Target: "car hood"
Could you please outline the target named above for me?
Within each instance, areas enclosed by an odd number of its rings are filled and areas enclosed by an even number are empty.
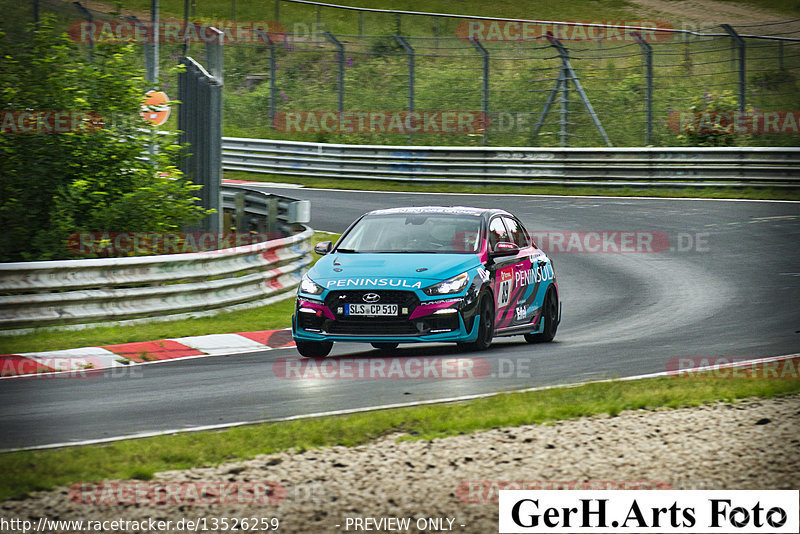
[[[339,253],[333,252],[321,258],[309,272],[309,276],[319,284],[329,289],[390,288],[422,288],[439,281],[445,280],[482,264],[476,254],[388,253]]]

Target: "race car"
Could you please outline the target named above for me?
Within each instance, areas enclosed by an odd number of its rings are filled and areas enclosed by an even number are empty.
[[[454,342],[467,351],[487,349],[495,336],[523,335],[528,342],[552,341],[562,317],[559,292],[552,261],[534,243],[520,220],[505,210],[432,206],[383,209],[369,212],[357,219],[343,234],[335,246],[329,241],[318,243],[314,251],[323,257],[305,274],[299,287],[291,331],[301,356],[319,358],[329,355],[334,342],[365,342],[380,350],[392,351],[401,343],[426,342]]]

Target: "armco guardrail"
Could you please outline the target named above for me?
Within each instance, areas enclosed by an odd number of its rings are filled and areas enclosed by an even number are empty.
[[[238,216],[269,221],[267,206],[271,204],[280,210],[273,218],[276,230],[293,228],[294,234],[263,242],[220,250],[170,255],[8,263],[0,264],[0,329],[77,324],[179,315],[187,313],[218,309],[273,297],[298,285],[303,272],[311,262],[309,239],[314,231],[301,223],[306,222],[308,211],[305,201],[298,207],[291,199],[225,186],[223,190],[224,207],[236,214],[236,194],[243,194],[246,201]],[[266,228],[258,228],[254,231],[266,232]]]
[[[582,148],[554,148],[419,146],[348,145],[224,137],[223,142],[223,169],[286,175],[350,179],[515,185],[571,185],[685,187],[726,186],[800,188],[800,148],[754,147]]]

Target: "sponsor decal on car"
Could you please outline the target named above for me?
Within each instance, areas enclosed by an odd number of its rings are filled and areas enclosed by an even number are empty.
[[[516,287],[521,287],[540,282],[551,280],[554,278],[554,271],[549,263],[537,267],[524,270],[517,271],[515,277]]]
[[[514,275],[514,270],[512,266],[498,271],[498,277],[499,283],[497,295],[497,306],[500,308],[507,306],[510,300],[511,290],[511,286]]]
[[[345,279],[331,280],[326,283],[326,288],[359,287],[399,287],[413,289],[421,289],[421,282],[413,282],[403,279],[381,278],[356,278],[354,279]]]

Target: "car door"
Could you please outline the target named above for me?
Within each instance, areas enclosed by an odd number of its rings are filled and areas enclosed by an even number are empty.
[[[531,265],[531,249],[520,223],[513,218],[502,215],[495,215],[489,222],[489,247],[492,252],[496,250],[497,243],[503,242],[521,245],[519,252],[511,255],[492,256],[490,272],[492,279],[492,287],[495,297],[495,326],[497,330],[523,325],[532,321],[534,317],[529,317],[528,307],[525,303],[527,285],[524,278]]]
[[[549,283],[553,278],[553,272],[545,255],[537,249],[530,239],[527,231],[521,222],[516,217],[508,216],[503,216],[503,220],[509,232],[509,238],[520,248],[520,253],[516,257],[513,288],[512,292],[514,309],[513,317],[509,316],[505,324],[510,327],[517,327],[532,324],[538,319],[545,293]]]

